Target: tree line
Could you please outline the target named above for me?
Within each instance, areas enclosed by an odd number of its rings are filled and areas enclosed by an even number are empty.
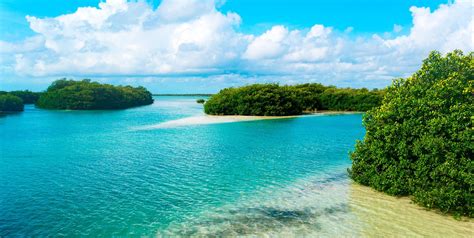
[[[10,92],[0,91],[0,112],[24,111],[24,104],[36,104],[37,107],[47,109],[91,110],[108,109],[122,109],[139,106],[153,104],[152,94],[145,87],[115,86],[108,84],[102,84],[86,79],[78,81],[63,79],[55,81],[48,87],[46,91],[41,93],[28,91],[12,91]]]
[[[281,86],[277,84],[256,84],[234,88],[227,88],[212,96],[205,102],[204,107],[205,113],[215,115],[246,115],[269,116],[276,116],[299,115],[305,112],[314,112],[320,110],[345,111],[366,111],[372,108],[380,105],[385,91],[376,89],[370,90],[364,88],[360,89],[346,88],[338,88],[334,86],[327,86],[317,83],[308,83],[297,85],[287,85]]]
[[[23,111],[24,109],[24,104],[32,104],[36,103],[40,95],[40,93],[28,91],[29,90],[26,90],[22,91],[12,91],[8,92],[4,91],[0,91],[0,112],[10,112]]]

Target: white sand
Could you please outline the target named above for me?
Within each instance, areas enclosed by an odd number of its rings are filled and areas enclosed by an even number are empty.
[[[326,112],[321,112],[310,114],[294,116],[251,116],[229,115],[224,116],[208,115],[202,115],[183,118],[164,122],[153,125],[139,127],[133,129],[138,130],[149,130],[167,128],[174,128],[178,127],[191,126],[212,124],[216,124],[238,122],[248,121],[282,119],[294,118],[308,116],[322,116],[327,115],[350,114],[354,114],[359,112],[334,112],[328,111]]]
[[[296,116],[286,117],[273,117],[251,116],[217,116],[203,115],[201,116],[195,116],[172,120],[153,125],[136,128],[138,130],[149,130],[167,128],[173,128],[177,127],[190,126],[212,124],[230,123],[234,122],[251,121],[269,119],[276,119],[291,118]]]

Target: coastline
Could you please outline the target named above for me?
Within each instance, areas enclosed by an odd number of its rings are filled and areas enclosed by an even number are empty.
[[[252,120],[277,119],[296,118],[300,117],[309,116],[315,116],[336,115],[357,114],[362,114],[365,112],[355,111],[335,111],[323,110],[325,111],[305,112],[300,115],[277,116],[264,116],[242,115],[213,115],[205,114],[205,116],[219,118],[233,118],[241,120]]]
[[[152,125],[137,127],[132,130],[148,130],[168,128],[172,128],[190,126],[204,125],[211,124],[217,124],[249,121],[268,120],[292,119],[296,118],[312,116],[321,116],[338,115],[357,114],[361,114],[362,112],[335,111],[334,111],[325,111],[321,112],[317,112],[299,115],[283,116],[255,116],[233,115],[209,115],[205,114],[203,115],[193,116],[167,121]]]

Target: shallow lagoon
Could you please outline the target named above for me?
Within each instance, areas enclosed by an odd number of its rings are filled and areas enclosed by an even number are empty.
[[[348,154],[357,140],[364,135],[360,114],[348,115],[312,116],[282,119],[219,123],[181,123],[202,115],[202,105],[195,103],[196,97],[157,97],[153,105],[133,109],[114,111],[50,111],[37,109],[30,105],[21,113],[0,117],[0,236],[17,235],[39,236],[48,235],[88,236],[135,235],[163,236],[216,235],[266,235],[373,236],[395,233],[407,235],[469,235],[473,222],[460,222],[432,213],[427,213],[414,205],[411,210],[398,208],[412,205],[408,200],[387,198],[366,188],[351,184],[345,172],[350,165]],[[428,215],[430,219],[420,223],[438,227],[427,230],[425,226],[404,224],[407,219],[425,219]],[[169,123],[178,120],[180,124]]]

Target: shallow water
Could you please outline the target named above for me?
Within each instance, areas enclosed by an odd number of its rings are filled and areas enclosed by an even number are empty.
[[[202,123],[202,105],[196,103],[194,97],[158,97],[153,105],[133,109],[114,111],[49,111],[27,106],[25,112],[0,118],[0,236],[62,236],[142,236],[220,236],[225,235],[256,236],[366,236],[397,233],[408,235],[431,234],[426,227],[435,224],[439,232],[460,228],[452,233],[441,234],[466,235],[465,226],[473,224],[452,221],[445,217],[428,218],[416,212],[405,215],[414,218],[426,219],[427,226],[404,224],[401,210],[390,211],[373,209],[379,206],[385,208],[384,197],[353,186],[347,178],[346,169],[351,165],[347,154],[364,134],[360,115],[339,115],[239,122],[231,121]],[[391,220],[400,225],[389,225]]]
[[[463,218],[460,222],[452,217],[439,214],[434,211],[429,211],[415,204],[408,197],[398,198],[385,195],[370,188],[356,184],[351,183],[349,190],[349,206],[352,213],[356,215],[360,230],[359,234],[365,237],[378,237],[382,236],[386,237],[395,235],[405,237],[474,237],[474,223],[472,219]]]

